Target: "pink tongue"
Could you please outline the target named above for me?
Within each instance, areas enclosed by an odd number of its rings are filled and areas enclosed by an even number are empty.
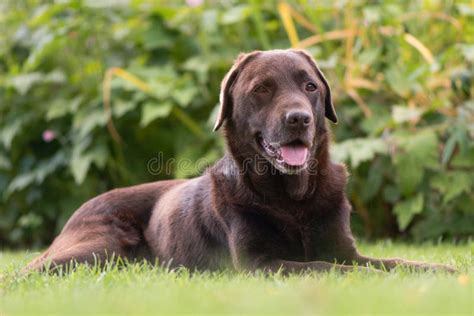
[[[281,149],[281,153],[282,157],[284,160],[288,165],[297,166],[302,165],[305,163],[308,151],[307,147],[303,146],[282,146]]]

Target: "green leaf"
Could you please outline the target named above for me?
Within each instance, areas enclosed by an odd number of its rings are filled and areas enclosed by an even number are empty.
[[[172,94],[173,98],[180,106],[185,107],[189,104],[198,93],[198,90],[195,85],[188,85],[179,89],[175,89],[173,93]]]
[[[404,196],[408,196],[416,191],[423,178],[425,168],[431,168],[435,169],[439,167],[437,148],[438,146],[438,140],[434,131],[430,130],[426,130],[410,135],[406,135],[396,138],[400,147],[399,152],[395,155],[394,160],[397,172],[397,181]]]
[[[452,155],[454,151],[457,140],[457,136],[456,134],[452,134],[447,141],[443,151],[441,164],[442,163],[445,166],[448,162]]]
[[[238,5],[233,7],[229,10],[225,11],[221,18],[221,23],[225,25],[228,24],[233,24],[245,19],[250,15],[251,11],[251,7],[247,5],[243,4],[242,5]]]
[[[383,190],[383,194],[384,200],[390,203],[395,204],[398,200],[400,197],[400,193],[396,185],[386,185],[384,189]]]
[[[167,102],[159,103],[151,101],[144,104],[142,110],[141,120],[140,125],[141,127],[145,127],[151,123],[154,120],[158,118],[167,117],[171,111],[173,106],[171,102]]]
[[[101,169],[105,167],[107,160],[109,157],[109,152],[107,147],[105,143],[100,143],[96,145],[95,145],[92,149],[88,151],[88,155],[90,155],[92,161],[97,167]]]
[[[74,145],[71,156],[69,164],[70,170],[77,185],[83,183],[89,169],[91,163],[93,159],[92,155],[85,154],[85,151],[92,141],[92,138],[89,136],[85,137],[81,137],[77,136],[74,140]]]
[[[443,194],[443,202],[446,203],[452,200],[464,192],[468,193],[473,190],[472,186],[473,184],[474,174],[466,172],[461,172],[447,172],[436,175],[431,182],[431,186]]]
[[[9,77],[7,81],[7,86],[10,86],[17,90],[20,95],[24,95],[29,92],[30,88],[37,84],[46,83],[54,83],[56,84],[65,82],[65,76],[63,72],[58,70],[56,70],[46,74],[39,72],[33,72],[21,74]]]
[[[119,118],[121,117],[127,113],[135,109],[137,105],[135,102],[131,101],[126,101],[120,99],[116,100],[112,103],[112,109],[114,117]]]
[[[0,152],[0,169],[9,169],[11,167],[11,163],[9,158],[4,154]]]
[[[472,168],[474,160],[474,146],[471,146],[473,147],[469,148],[463,152],[462,150],[454,156],[455,157],[451,160],[450,164],[452,167],[461,168]]]
[[[409,198],[399,203],[395,206],[394,211],[397,217],[398,226],[402,231],[406,229],[415,215],[421,213],[423,209],[424,200],[423,199],[423,195],[419,192],[415,197]]]
[[[174,43],[174,39],[164,28],[161,21],[154,20],[151,25],[150,28],[143,33],[144,48],[148,50],[159,48],[170,48]]]
[[[369,47],[369,48],[365,50],[360,54],[359,53],[358,59],[359,63],[365,65],[373,65],[379,57],[381,53],[381,48],[379,47]]]
[[[29,55],[24,65],[24,70],[28,71],[32,70],[38,67],[42,60],[42,59],[51,54],[61,46],[59,42],[65,38],[56,37],[50,30],[44,27],[37,32],[41,34],[31,53]]]
[[[89,134],[97,127],[104,127],[107,122],[107,116],[105,112],[102,108],[98,108],[92,107],[94,108],[85,108],[80,111],[74,116],[73,127],[78,130],[78,137],[84,137]]]
[[[464,55],[465,59],[471,62],[474,62],[474,45],[462,44],[460,44],[460,48],[463,55]]]
[[[76,184],[82,184],[86,176],[92,161],[92,156],[90,155],[86,155],[76,154],[71,157],[70,166],[70,168]]]
[[[60,118],[68,114],[76,111],[82,101],[83,98],[79,96],[71,100],[69,100],[62,98],[58,98],[53,101],[48,110],[46,114],[46,119],[49,121]]]
[[[352,168],[356,168],[363,162],[373,159],[376,154],[383,154],[387,153],[387,146],[383,140],[378,138],[354,138],[341,143],[333,144],[331,148],[331,157],[336,161],[342,162],[350,160]]]
[[[9,85],[13,87],[17,90],[20,95],[25,95],[34,84],[42,80],[43,76],[44,75],[38,72],[33,72],[31,73],[21,74],[10,78],[9,81]]]
[[[22,125],[23,127],[23,122],[20,120],[16,120],[7,125],[1,130],[0,137],[1,140],[6,149],[10,149],[12,141],[16,135],[20,132]]]
[[[17,135],[24,131],[23,126],[29,123],[33,119],[34,113],[29,112],[20,116],[16,116],[8,118],[7,122],[0,130],[0,140],[4,146],[7,150],[11,148],[12,142]]]
[[[371,6],[367,6],[363,8],[363,10],[364,22],[368,24],[375,23],[379,22],[382,17],[382,15],[381,8],[377,6],[373,5]]]
[[[33,213],[35,212],[31,212],[29,213],[21,216],[18,220],[18,226],[25,228],[32,228],[39,227],[43,222],[43,218],[37,214]]]
[[[9,196],[12,193],[16,191],[20,191],[25,188],[31,184],[35,182],[35,176],[34,172],[28,172],[19,175],[14,178],[13,179],[10,183],[5,193],[5,196]]]
[[[190,71],[191,71],[197,74],[199,81],[200,82],[205,84],[208,79],[208,74],[211,63],[210,62],[207,58],[199,56],[194,56],[190,58],[183,64],[183,69]]]
[[[417,157],[413,156],[409,154],[398,155],[395,160],[395,164],[397,167],[397,181],[401,191],[404,196],[407,196],[416,191],[423,178],[424,171],[424,167],[422,161],[418,160]]]
[[[66,159],[65,154],[63,151],[58,151],[53,157],[47,160],[42,160],[35,169],[36,178],[36,182],[38,183],[42,183],[46,177],[55,172],[58,168],[62,166],[66,163]]]
[[[20,191],[30,185],[34,183],[43,183],[44,179],[49,175],[53,173],[60,167],[64,165],[66,161],[64,153],[62,151],[58,151],[54,156],[49,159],[43,160],[38,163],[36,167],[30,170],[24,172],[16,176],[10,183],[5,193],[6,197],[7,196],[16,191]]]
[[[407,75],[400,69],[400,66],[396,65],[398,66],[393,66],[389,68],[389,69],[385,71],[385,76],[387,81],[392,89],[399,95],[403,97],[407,97],[413,87],[413,83],[409,80]]]
[[[393,120],[397,123],[402,123],[412,121],[418,121],[424,112],[421,109],[417,108],[410,108],[406,106],[398,106],[396,105],[392,107],[392,116]]]
[[[377,163],[378,161],[377,162],[372,164],[370,167],[367,179],[367,183],[371,185],[367,185],[363,188],[362,189],[361,194],[363,201],[370,201],[376,195],[380,188],[382,184],[383,178],[383,166],[380,165],[382,164]]]
[[[50,106],[46,114],[46,119],[49,121],[65,116],[69,111],[66,105],[66,100],[62,99],[57,99],[53,101],[53,102]]]
[[[378,104],[370,104],[371,109],[373,109],[373,116],[364,119],[359,126],[369,137],[375,137],[384,133],[382,132],[393,125],[391,115],[384,110],[381,111],[382,105]],[[357,108],[357,116],[360,115],[360,111]]]

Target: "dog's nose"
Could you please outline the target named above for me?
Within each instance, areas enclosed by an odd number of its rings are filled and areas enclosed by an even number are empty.
[[[287,127],[305,127],[309,126],[312,120],[311,116],[308,112],[304,111],[289,111],[285,116],[285,123]]]

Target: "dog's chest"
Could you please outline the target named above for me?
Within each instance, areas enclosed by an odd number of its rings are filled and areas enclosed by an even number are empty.
[[[295,251],[292,255],[305,262],[317,260],[323,257],[327,254],[330,241],[329,243],[326,237],[330,234],[326,231],[325,225],[323,220],[316,218],[300,218],[297,222],[291,238],[293,242],[298,244],[298,246],[293,248]]]
[[[309,228],[305,226],[300,226],[293,229],[286,229],[282,232],[283,236],[282,240],[283,242],[274,246],[281,249],[280,254],[286,254],[283,259],[293,261],[300,261],[304,262],[308,261],[312,261],[318,252],[317,247],[314,236]],[[269,237],[273,239],[273,237]]]
[[[308,261],[312,259],[310,259],[313,255],[314,250],[312,245],[313,245],[311,233],[310,229],[307,228],[309,227],[304,226],[300,226],[299,229],[300,240],[302,249],[302,254],[304,258],[304,261]]]

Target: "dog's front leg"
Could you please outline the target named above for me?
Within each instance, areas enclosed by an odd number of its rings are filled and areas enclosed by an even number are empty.
[[[262,271],[268,273],[275,273],[280,272],[286,275],[293,273],[299,274],[313,272],[327,272],[334,271],[344,273],[355,271],[375,273],[381,273],[381,271],[363,266],[352,266],[322,261],[315,261],[305,262],[277,259],[270,259],[266,256],[272,251],[262,251],[258,253],[248,253],[241,251],[235,251],[232,259],[234,266],[237,270],[252,271]]]
[[[348,272],[356,270],[361,271],[375,271],[375,269],[371,269],[364,267],[356,267],[322,261],[313,261],[305,262],[281,259],[284,258],[291,258],[291,254],[288,250],[292,246],[287,244],[287,240],[281,235],[268,228],[268,225],[256,218],[242,216],[233,220],[233,226],[228,237],[231,257],[234,268],[240,271],[256,271],[260,270],[266,272],[274,273],[279,271],[285,274],[293,273],[318,272],[326,272],[334,270],[340,272]]]
[[[302,262],[283,260],[268,260],[258,265],[256,268],[264,271],[274,273],[280,271],[284,274],[295,273],[320,272],[327,272],[334,271],[343,273],[357,270],[358,271],[364,271],[371,272],[375,270],[364,267],[357,267],[331,263],[322,261]]]
[[[377,269],[390,271],[398,267],[402,267],[417,271],[436,271],[455,272],[456,270],[448,266],[440,264],[433,264],[406,260],[398,258],[374,258],[361,255],[356,248],[355,240],[352,234],[350,226],[350,208],[348,202],[339,212],[335,212],[338,216],[331,218],[330,222],[324,222],[326,235],[320,237],[318,242],[325,241],[324,244],[330,244],[332,247],[328,247],[327,258],[328,261],[336,260],[337,263],[348,265],[356,265],[366,267],[372,266]]]
[[[373,258],[357,254],[352,258],[352,262],[361,265],[366,266],[371,265],[378,269],[387,270],[392,270],[398,267],[402,267],[410,269],[417,271],[441,271],[453,273],[457,271],[449,266],[441,264],[435,264],[413,261],[396,258],[390,258],[386,259],[380,258]]]

